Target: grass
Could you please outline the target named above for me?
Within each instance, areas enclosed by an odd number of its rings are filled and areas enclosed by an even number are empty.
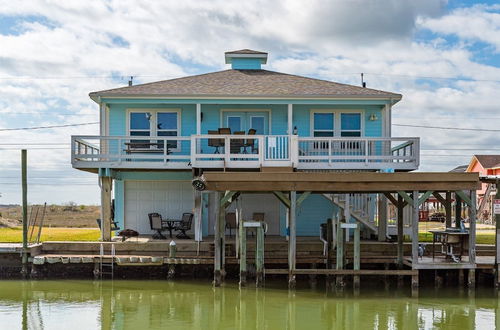
[[[41,235],[41,241],[97,241],[100,237],[100,231],[96,228],[85,229],[79,228],[55,228],[43,227]],[[0,242],[5,243],[22,243],[22,227],[15,227],[13,228],[0,228]],[[32,241],[35,239],[37,233],[34,233]]]
[[[479,244],[487,244],[494,245],[495,243],[495,235],[494,231],[490,231],[492,232],[477,232],[476,237],[476,243]],[[419,231],[419,242],[428,242],[432,243],[433,236],[432,233]]]

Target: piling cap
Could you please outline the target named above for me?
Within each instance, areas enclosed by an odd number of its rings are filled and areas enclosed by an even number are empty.
[[[171,246],[176,246],[176,244],[174,240],[173,240],[168,244]]]

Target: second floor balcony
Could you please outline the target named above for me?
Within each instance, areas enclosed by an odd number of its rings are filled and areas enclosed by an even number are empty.
[[[157,170],[186,170],[194,168],[211,169],[259,169],[263,167],[292,167],[298,170],[382,170],[409,171],[417,169],[419,165],[419,138],[397,137],[383,138],[361,137],[305,137],[294,135],[247,135],[201,134],[203,135],[150,137],[140,136],[72,136],[72,164],[74,168],[91,171],[99,168]]]

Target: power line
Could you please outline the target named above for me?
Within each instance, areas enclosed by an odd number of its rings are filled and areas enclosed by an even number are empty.
[[[366,73],[365,71],[364,75],[387,76],[403,77],[412,78],[424,79],[445,80],[467,81],[476,82],[500,82],[500,80],[488,79],[478,79],[468,78],[450,77],[428,76],[409,75],[405,74],[401,74],[379,73]]]
[[[52,128],[70,127],[77,126],[92,125],[99,124],[99,122],[90,122],[86,123],[69,124],[61,125],[41,126],[34,127],[14,128],[6,128],[0,129],[0,131],[6,131],[25,130],[45,129]]]
[[[440,129],[447,130],[451,130],[472,131],[493,132],[500,132],[500,129],[492,129],[472,128],[467,128],[447,127],[433,126],[419,125],[399,124],[391,124],[394,126],[410,127],[421,128]]]

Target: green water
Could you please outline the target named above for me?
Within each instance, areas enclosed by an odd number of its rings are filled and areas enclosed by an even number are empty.
[[[356,297],[346,288],[343,293],[325,289],[319,285],[314,288],[303,282],[295,291],[288,291],[282,282],[266,282],[266,288],[257,290],[251,286],[240,291],[235,283],[228,283],[222,288],[213,289],[209,282],[179,281],[89,281],[62,280],[58,281],[0,281],[0,329],[204,329],[359,329],[495,329],[496,324],[500,325],[500,303],[493,289],[478,290],[471,292],[456,289],[449,291],[445,289],[426,291],[421,290],[418,298],[412,298],[409,291],[371,289]]]

